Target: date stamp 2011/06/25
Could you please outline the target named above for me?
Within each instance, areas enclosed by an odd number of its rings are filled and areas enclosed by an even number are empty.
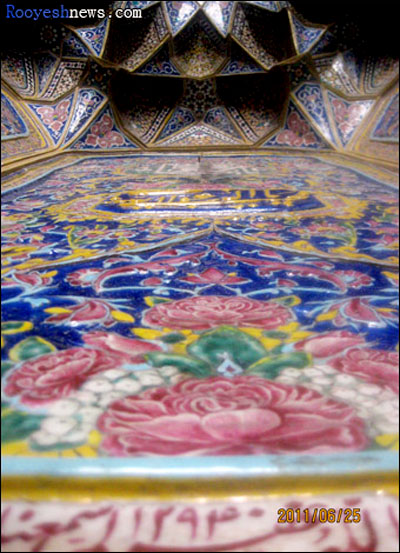
[[[330,523],[330,524],[343,522],[346,523],[353,523],[358,524],[361,520],[360,508],[340,508],[336,509],[332,508],[316,508],[312,509],[308,508],[300,509],[287,508],[287,509],[282,508],[277,511],[278,518],[277,522],[282,524],[287,523]]]

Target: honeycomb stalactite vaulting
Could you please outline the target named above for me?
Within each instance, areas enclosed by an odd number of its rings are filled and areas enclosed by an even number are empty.
[[[365,137],[373,118],[382,118],[398,75],[398,59],[394,54],[378,47],[375,53],[367,49],[366,31],[317,9],[313,11],[296,2],[115,2],[106,6],[105,17],[87,22],[70,19],[59,23],[49,20],[32,27],[29,45],[22,40],[10,40],[3,52],[2,69],[4,92],[3,113],[12,118],[9,104],[16,103],[26,126],[32,125],[31,136],[3,145],[3,164],[12,163],[30,150],[30,155],[68,150],[171,149],[212,149],[281,148],[351,152],[391,163],[395,162],[393,143],[398,139],[398,128],[392,126],[387,137],[372,133]],[[141,17],[117,17],[117,11],[132,14],[141,9]]]

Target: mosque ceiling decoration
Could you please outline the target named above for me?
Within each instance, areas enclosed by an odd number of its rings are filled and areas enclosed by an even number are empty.
[[[83,145],[103,149],[186,149],[214,147],[231,148],[266,147],[340,151],[355,150],[358,138],[379,109],[379,101],[395,84],[398,78],[398,60],[395,55],[362,53],[363,38],[354,24],[327,23],[316,14],[311,21],[300,12],[296,2],[208,2],[130,2],[111,3],[105,17],[86,25],[48,22],[35,27],[29,48],[18,42],[5,48],[2,60],[2,74],[6,89],[26,109],[49,148],[54,150],[81,149]],[[369,150],[389,148],[396,139],[397,103],[393,100],[390,112],[390,132],[382,125],[369,131],[370,141],[376,143]],[[141,17],[116,17],[116,10],[124,10],[128,15],[141,10]],[[104,135],[94,135],[90,130],[102,127]]]

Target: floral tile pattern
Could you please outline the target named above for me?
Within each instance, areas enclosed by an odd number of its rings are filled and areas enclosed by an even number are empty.
[[[84,134],[80,136],[76,142],[72,145],[71,149],[76,150],[104,150],[115,149],[138,148],[135,144],[125,136],[121,132],[116,125],[113,113],[109,105],[106,106]]]
[[[29,132],[25,123],[19,112],[14,107],[10,98],[7,98],[2,92],[1,97],[1,139],[5,140],[27,136]]]
[[[398,142],[399,138],[399,95],[397,92],[393,97],[388,104],[379,120],[371,133],[371,139],[387,142]]]
[[[327,94],[331,108],[333,112],[335,124],[342,144],[345,145],[349,142],[362,121],[366,116],[373,104],[373,100],[353,101],[349,102],[334,94],[328,91]]]
[[[60,140],[66,127],[71,114],[71,110],[74,98],[74,94],[71,94],[60,101],[52,105],[34,104],[28,104],[48,131],[54,143],[57,144]]]
[[[105,40],[108,31],[109,23],[109,19],[105,18],[99,25],[95,27],[79,28],[75,30],[75,31],[84,43],[90,50],[95,56],[100,56],[104,48]]]
[[[332,130],[325,104],[324,98],[321,86],[316,83],[305,83],[293,91],[293,95],[300,104],[306,111],[316,125],[323,136],[331,142],[335,143],[335,139]]]
[[[294,31],[294,35],[298,53],[302,54],[311,49],[319,40],[324,33],[325,29],[303,24],[295,15],[291,14],[291,19]]]
[[[88,88],[83,88],[79,90],[76,98],[73,112],[64,141],[67,142],[89,121],[104,102],[106,98],[99,90]]]
[[[277,134],[267,140],[262,146],[265,147],[273,147],[282,146],[294,148],[300,148],[325,149],[330,147],[313,129],[309,122],[301,113],[294,103],[290,101],[288,106],[285,125]]]

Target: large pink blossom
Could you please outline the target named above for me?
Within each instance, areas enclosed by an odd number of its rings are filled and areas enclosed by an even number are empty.
[[[304,120],[295,112],[292,112],[287,119],[287,128],[279,133],[276,139],[279,144],[296,147],[308,146],[316,143],[316,138],[314,134],[311,130],[309,124]]]
[[[134,363],[139,363],[145,361],[144,355],[153,351],[160,351],[161,347],[145,340],[126,338],[115,333],[109,333],[101,331],[96,331],[85,334],[83,337],[84,342],[94,347],[113,354],[117,356],[123,361]]]
[[[105,351],[77,347],[44,355],[24,363],[8,377],[4,393],[9,396],[19,395],[22,403],[33,406],[47,403],[67,396],[74,390],[78,389],[88,378],[97,373],[113,368],[120,365],[120,358]]]
[[[154,327],[166,327],[176,329],[194,329],[198,330],[212,328],[221,325],[233,325],[241,327],[259,327],[267,329],[273,329],[285,324],[292,320],[292,314],[290,310],[274,301],[262,301],[241,297],[212,296],[199,296],[157,304],[145,313],[144,324]]]
[[[114,124],[112,118],[106,112],[99,121],[98,121],[91,127],[90,132],[86,139],[86,144],[99,147],[104,149],[116,146],[122,146],[124,143],[124,139],[119,132],[116,132],[113,128]]]
[[[296,343],[295,347],[297,350],[304,351],[311,354],[316,358],[323,358],[335,356],[352,347],[365,345],[365,341],[363,337],[347,331],[331,331],[326,333],[315,336]]]
[[[148,390],[136,396],[130,396],[113,402],[108,409],[98,420],[98,428],[104,435],[101,447],[108,454],[118,456],[149,455],[233,455],[295,453],[324,453],[363,450],[367,444],[362,422],[348,406],[331,399],[327,399],[316,392],[302,387],[292,387],[272,382],[257,376],[241,376],[231,379],[216,377],[205,380],[189,379],[169,388]]]
[[[398,352],[391,351],[370,349],[352,349],[348,351],[343,355],[333,359],[329,362],[336,370],[348,374],[359,377],[367,382],[388,388],[398,393],[399,389],[399,356]]]

